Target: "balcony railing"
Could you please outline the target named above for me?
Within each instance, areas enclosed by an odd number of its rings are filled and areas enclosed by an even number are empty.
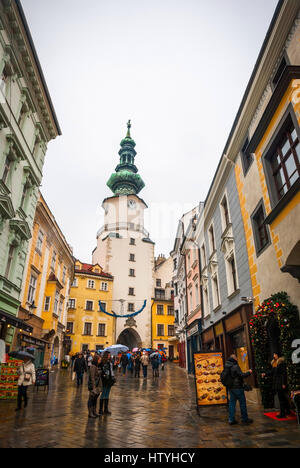
[[[104,232],[113,232],[123,230],[139,232],[143,234],[146,238],[149,238],[149,233],[143,226],[132,223],[116,223],[112,224],[107,224],[102,227],[98,232],[97,234],[97,238]]]

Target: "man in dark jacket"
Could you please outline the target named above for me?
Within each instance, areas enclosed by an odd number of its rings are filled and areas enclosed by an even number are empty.
[[[248,414],[244,386],[244,379],[248,377],[252,374],[252,369],[245,373],[243,373],[238,363],[237,357],[233,354],[225,364],[225,371],[228,377],[228,383],[226,386],[228,390],[230,396],[229,409],[229,424],[233,425],[237,424],[235,417],[236,404],[238,400],[240,404],[241,413],[243,424],[252,424],[253,420],[249,419]]]
[[[127,353],[123,353],[120,361],[123,371],[123,375],[127,374],[126,373],[126,370],[129,363],[129,360],[127,355],[125,354]]]
[[[84,372],[88,371],[87,370],[87,366],[85,358],[84,358],[82,353],[80,353],[76,359],[74,365],[74,372],[76,373],[77,377],[77,386],[79,387],[83,382],[83,378]]]

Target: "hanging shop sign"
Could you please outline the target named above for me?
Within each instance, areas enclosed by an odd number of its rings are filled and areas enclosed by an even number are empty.
[[[193,323],[187,331],[187,338],[189,338],[194,335],[197,334],[201,334],[202,330],[202,327],[201,320],[197,320],[197,321]]]
[[[224,368],[223,354],[219,352],[208,352],[206,353],[202,352],[200,353],[194,353],[195,379],[197,402],[197,408],[205,406],[226,405],[228,404],[227,389],[221,384],[221,373],[223,372]]]

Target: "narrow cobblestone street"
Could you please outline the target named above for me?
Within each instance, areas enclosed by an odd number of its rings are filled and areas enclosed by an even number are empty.
[[[15,412],[15,402],[0,401],[0,421],[1,425],[0,448],[211,448],[263,448],[280,447],[295,448],[300,446],[300,430],[295,422],[284,422],[274,421],[264,417],[257,407],[249,406],[249,414],[255,421],[253,426],[228,426],[226,408],[207,408],[202,410],[199,417],[195,407],[194,380],[186,376],[185,372],[176,366],[170,364],[159,380],[154,380],[151,373],[147,380],[142,379],[136,380],[130,376],[118,376],[117,386],[113,387],[110,408],[113,416],[105,416],[95,420],[87,418],[87,400],[88,396],[86,379],[82,388],[77,389],[75,382],[71,382],[70,371],[58,370],[51,374],[50,390],[48,394],[42,389],[31,393],[28,408],[19,413]]]

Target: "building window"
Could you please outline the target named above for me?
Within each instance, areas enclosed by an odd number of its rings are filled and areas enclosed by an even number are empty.
[[[223,229],[224,230],[228,227],[230,223],[229,212],[228,204],[226,195],[221,203],[221,213],[222,217]]]
[[[201,248],[201,255],[202,269],[205,268],[207,264],[206,257],[205,245],[203,244]]]
[[[157,279],[156,282],[156,287],[159,287],[159,289],[162,285],[161,279]]]
[[[2,180],[6,185],[8,177],[12,164],[12,160],[9,155],[6,158],[5,162],[4,169],[2,177]]]
[[[35,295],[37,283],[37,277],[33,275],[31,275],[30,279],[28,295],[28,300],[27,298],[28,303],[32,304],[35,298]]]
[[[168,316],[174,316],[174,307],[172,306],[168,306],[167,310],[168,308]]]
[[[196,303],[196,307],[200,305],[200,301],[199,288],[198,284],[195,284],[195,293]]]
[[[270,240],[267,227],[265,223],[265,215],[263,203],[261,202],[258,208],[257,208],[252,216],[252,224],[254,237],[256,249],[258,255],[264,248],[270,244]]]
[[[107,307],[106,303],[101,301],[101,306],[104,311],[107,311],[107,308],[106,305]]]
[[[128,295],[130,296],[134,296],[135,295],[134,292],[134,288],[129,288],[129,292]]]
[[[84,326],[84,335],[87,336],[91,336],[92,334],[92,323],[85,323]]]
[[[63,309],[63,303],[62,299],[59,303],[59,312],[58,317],[59,315],[59,319],[60,323],[62,321]]]
[[[135,239],[134,238],[130,238],[130,245],[136,245]]]
[[[88,301],[87,299],[86,304],[86,310],[89,311],[93,311],[94,307],[93,301]]]
[[[108,290],[108,283],[104,282],[102,282],[101,285],[101,291],[103,291],[107,292]]]
[[[88,286],[87,284],[88,289],[95,289],[95,281],[93,280],[88,280]]]
[[[54,311],[53,309],[54,314],[58,315],[57,314],[58,310],[59,297],[59,293],[57,290],[55,294],[54,307]]]
[[[209,230],[209,237],[210,249],[211,255],[216,250],[215,246],[215,242],[214,229],[212,225]]]
[[[157,325],[157,336],[161,337],[164,336],[164,325],[159,325],[161,324]]]
[[[300,177],[300,144],[297,132],[293,124],[292,124],[284,131],[280,141],[270,158],[270,161],[272,169],[272,174],[276,189],[277,201],[280,201]]]
[[[74,323],[72,322],[67,322],[67,326],[66,333],[69,334],[73,334],[74,332]]]
[[[173,337],[175,336],[175,329],[174,325],[168,325],[168,336]]]
[[[63,270],[62,283],[64,284],[66,283],[66,279],[67,269],[64,265]]]
[[[20,208],[23,209],[24,209],[24,206],[25,202],[29,187],[28,186],[26,182],[23,189],[21,200],[20,203]]]
[[[155,289],[155,299],[160,299],[164,300],[165,298],[165,291],[160,289]]]
[[[128,303],[128,312],[135,312],[135,305],[132,303]]]
[[[56,257],[57,255],[55,251],[54,250],[52,257],[51,266],[51,270],[55,271],[53,270],[55,270],[56,261]]]
[[[106,325],[104,324],[98,324],[98,336],[101,337],[105,337],[106,335]]]
[[[42,256],[42,251],[44,235],[42,231],[40,230],[39,229],[38,237],[37,241],[36,250],[40,256],[41,254]]]
[[[78,279],[76,278],[74,278],[73,282],[71,287],[78,287]]]
[[[8,280],[9,277],[11,268],[14,256],[15,250],[15,248],[12,244],[9,249],[8,258],[6,267],[5,276]]]
[[[164,306],[162,305],[157,305],[157,315],[164,315]]]
[[[190,293],[190,309],[189,313],[192,313],[193,309],[193,295],[191,290]]]
[[[50,312],[51,297],[48,296],[46,297],[45,298],[44,311],[48,312],[49,310]]]
[[[251,165],[252,165],[253,160],[253,156],[248,150],[249,143],[249,139],[247,138],[245,142],[241,151],[241,157],[244,174],[244,176],[246,175],[249,170]]]
[[[208,290],[207,288],[206,288],[203,289],[204,305],[204,315],[205,317],[209,315],[210,315],[209,295]]]
[[[135,270],[134,269],[130,269],[129,272],[129,276],[131,277],[135,277]]]
[[[130,254],[130,258],[128,259],[132,262],[135,262],[135,254]]]
[[[74,299],[69,299],[68,306],[69,309],[75,309],[76,307],[76,300]]]
[[[218,279],[216,275],[213,279],[212,277],[212,282],[213,300],[213,305],[214,309],[215,309],[220,306],[220,297],[219,290]]]
[[[232,282],[233,288],[233,292],[237,291],[238,287],[237,280],[237,274],[236,269],[235,258],[233,257],[229,262],[230,267],[231,271]]]
[[[174,259],[173,262],[173,270],[175,271],[177,268],[177,259]]]

